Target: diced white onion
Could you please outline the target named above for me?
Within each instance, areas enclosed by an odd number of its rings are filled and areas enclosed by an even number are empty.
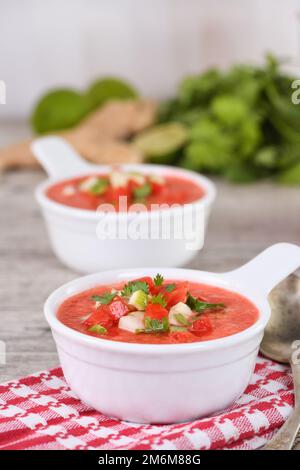
[[[91,188],[96,185],[98,181],[98,177],[94,176],[92,176],[87,178],[80,183],[79,188],[80,190],[85,192],[89,192]]]
[[[154,183],[161,184],[161,185],[165,184],[165,180],[162,176],[158,175],[150,175],[149,178],[150,181]]]
[[[115,171],[117,172],[113,172],[109,174],[110,183],[113,188],[124,187],[127,185],[128,181],[128,175],[125,173],[119,172]]]
[[[130,180],[134,181],[136,184],[140,185],[144,185],[146,182],[146,177],[144,175],[136,173],[130,173],[129,176]]]
[[[75,194],[76,193],[76,189],[72,185],[68,185],[63,188],[62,193],[65,196],[70,196]]]
[[[176,320],[176,315],[180,314],[184,316],[188,321],[193,314],[193,313],[189,306],[188,306],[182,302],[180,302],[170,308],[169,315],[169,322],[171,325],[180,326],[184,326],[184,325]]]
[[[144,312],[137,311],[139,312],[133,312],[120,318],[118,326],[121,329],[132,332],[136,332],[136,330],[144,329]]]

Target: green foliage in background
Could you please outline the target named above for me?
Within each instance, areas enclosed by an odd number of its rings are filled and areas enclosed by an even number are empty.
[[[111,77],[95,80],[85,92],[81,93],[78,91],[70,89],[57,89],[49,92],[40,99],[33,110],[31,117],[31,122],[33,130],[38,134],[42,134],[70,128],[77,124],[92,111],[100,107],[109,100],[119,100],[136,98],[138,95],[137,91],[128,83],[117,78]]]
[[[244,183],[265,177],[272,177],[285,184],[300,184],[300,106],[291,103],[292,90],[291,86],[293,79],[280,72],[278,63],[272,56],[268,56],[263,67],[244,65],[234,66],[225,73],[214,68],[200,75],[186,77],[179,86],[176,98],[162,103],[160,110],[160,123],[177,122],[186,127],[187,139],[179,156],[174,150],[172,162],[192,170],[222,175],[231,181]]]

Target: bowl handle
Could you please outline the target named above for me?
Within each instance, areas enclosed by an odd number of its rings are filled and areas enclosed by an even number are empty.
[[[55,178],[71,177],[82,172],[88,172],[92,166],[84,161],[82,157],[69,145],[67,141],[60,137],[52,136],[42,137],[34,140],[31,146],[31,149],[34,155],[50,177]]]
[[[300,266],[300,247],[294,244],[286,243],[278,243],[266,249],[257,256],[247,263],[239,268],[229,272],[225,273],[225,278],[236,283],[246,285],[253,287],[264,295],[268,295],[269,293],[276,285]]]

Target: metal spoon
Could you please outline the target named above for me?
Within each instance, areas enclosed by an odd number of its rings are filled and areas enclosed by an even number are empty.
[[[278,362],[285,363],[290,363],[292,369],[295,395],[295,407],[288,419],[279,431],[263,448],[263,450],[291,450],[300,426],[300,269],[297,272],[291,275],[279,284],[271,292],[269,297],[272,313],[270,320],[266,328],[263,340],[260,349],[263,354],[269,358]]]

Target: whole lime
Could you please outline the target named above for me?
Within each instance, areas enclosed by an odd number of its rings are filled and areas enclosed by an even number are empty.
[[[49,92],[41,98],[35,107],[32,114],[31,119],[32,126],[34,131],[39,134],[70,128],[77,124],[86,114],[88,109],[85,97],[76,91],[69,89],[58,89]]]
[[[108,101],[114,99],[121,100],[132,99],[137,97],[138,95],[137,91],[128,83],[124,81],[117,78],[111,77],[108,77],[97,80],[91,84],[86,93],[87,100],[90,110],[94,110]]]

